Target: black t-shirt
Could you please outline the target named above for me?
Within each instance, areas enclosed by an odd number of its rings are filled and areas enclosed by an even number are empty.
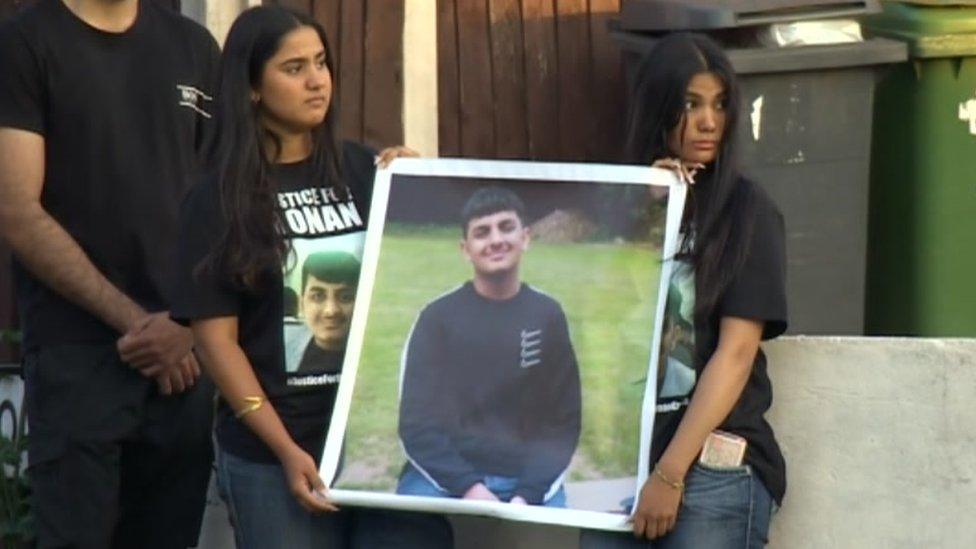
[[[189,192],[182,207],[179,246],[179,287],[174,300],[173,317],[181,322],[223,316],[238,316],[239,342],[269,400],[295,442],[318,461],[321,455],[339,381],[348,325],[358,278],[375,170],[372,151],[348,142],[344,147],[343,178],[352,196],[346,196],[328,181],[316,176],[311,162],[273,165],[268,176],[276,183],[278,214],[292,250],[281,271],[267,275],[258,291],[245,291],[236,287],[227,275],[200,266],[217,244],[225,226],[216,178],[206,178]],[[222,449],[251,461],[275,462],[274,454],[234,414],[221,399],[216,431]]]
[[[5,23],[0,33],[0,126],[27,130],[44,136],[46,148],[45,178],[41,200],[43,207],[70,233],[103,275],[150,312],[169,308],[175,254],[178,208],[198,165],[198,155],[210,133],[212,92],[219,56],[217,44],[205,28],[151,1],[141,1],[135,23],[123,33],[102,32],[79,19],[59,0],[43,0]],[[119,335],[97,318],[56,294],[22,269],[17,268],[17,285],[26,347],[56,343],[113,341]]]
[[[399,432],[405,450],[412,464],[452,495],[459,496],[489,474],[519,479],[514,493],[537,505],[557,490],[579,440],[581,424],[581,393],[579,372],[564,313],[557,301],[524,283],[514,298],[493,301],[478,294],[470,282],[428,304],[418,316],[404,350]]]
[[[659,364],[657,413],[655,418],[651,463],[657,463],[675,433],[692,395],[698,378],[717,347],[721,317],[740,317],[764,322],[763,340],[770,339],[783,333],[787,327],[785,238],[783,217],[770,197],[754,183],[742,180],[754,197],[756,208],[753,228],[744,266],[725,292],[707,323],[694,322],[694,273],[688,264],[677,262],[670,281],[662,335],[661,359]],[[719,429],[739,435],[748,441],[745,462],[751,466],[777,502],[781,502],[786,488],[785,462],[770,426],[763,416],[773,401],[765,354],[760,349],[741,397]]]

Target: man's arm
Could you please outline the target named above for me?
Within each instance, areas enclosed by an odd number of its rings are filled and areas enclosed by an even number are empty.
[[[100,318],[121,333],[126,333],[147,314],[140,306],[120,291],[99,272],[77,243],[54,218],[45,211],[40,202],[44,178],[45,154],[45,141],[41,135],[27,131],[9,128],[0,128],[0,232],[22,264],[36,277],[65,298]]]
[[[45,173],[45,137],[30,131],[0,127],[0,233],[18,259],[34,276],[63,297],[101,319],[107,324],[130,338],[122,354],[124,359],[143,369],[145,376],[156,376],[166,369],[180,368],[190,349],[192,338],[188,330],[159,315],[148,315],[144,309],[117,288],[98,270],[75,240],[43,207],[40,202]]]

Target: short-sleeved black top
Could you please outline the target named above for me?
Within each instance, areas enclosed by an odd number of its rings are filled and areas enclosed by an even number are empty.
[[[316,177],[311,162],[273,165],[269,175],[277,186],[278,215],[292,250],[281,271],[268,274],[257,291],[245,291],[235,286],[229,277],[211,268],[198,268],[214,248],[225,226],[216,179],[207,178],[191,190],[182,206],[179,245],[179,289],[174,300],[173,317],[180,322],[223,316],[238,316],[239,342],[261,385],[292,438],[318,462],[322,452],[340,378],[345,341],[358,279],[374,175],[373,152],[358,144],[344,144],[343,177],[349,192],[348,196],[329,182]],[[218,409],[217,436],[222,449],[251,461],[274,462],[275,458],[266,445],[239,420],[222,400]]]
[[[194,178],[200,155],[212,132],[212,97],[219,59],[218,45],[206,29],[153,1],[140,1],[134,25],[122,33],[103,32],[83,22],[59,0],[42,0],[3,24],[0,34],[0,126],[41,134],[45,140],[45,171],[41,202],[46,211],[75,239],[102,275],[149,311],[167,310],[171,300],[179,204]],[[22,269],[17,269],[17,292],[22,314],[25,347],[62,343],[100,343],[114,341],[119,335],[100,320],[61,297]]]
[[[651,463],[656,463],[674,435],[693,393],[697,379],[717,347],[720,321],[722,317],[740,317],[764,322],[763,340],[770,339],[783,333],[787,326],[785,233],[783,217],[770,197],[756,184],[744,179],[741,184],[748,185],[755,201],[755,217],[744,265],[723,295],[711,317],[706,323],[694,322],[694,274],[688,265],[679,262],[670,281],[662,340],[662,357],[659,369],[657,411],[655,419]],[[751,466],[777,502],[781,502],[786,489],[785,462],[770,426],[763,416],[772,403],[772,390],[767,371],[766,358],[761,348],[755,359],[751,373],[739,400],[719,429],[739,435],[748,441],[745,463]]]

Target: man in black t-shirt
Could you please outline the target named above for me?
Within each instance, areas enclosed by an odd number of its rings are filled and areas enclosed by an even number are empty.
[[[461,250],[473,266],[474,280],[428,304],[420,313],[404,348],[399,425],[399,432],[408,460],[397,488],[399,494],[472,499],[560,507],[566,507],[563,479],[579,440],[581,424],[581,395],[579,373],[564,314],[557,301],[521,282],[518,268],[529,241],[522,202],[509,190],[491,187],[477,190],[463,207]]]
[[[206,30],[150,0],[40,0],[0,28],[0,232],[15,253],[18,300],[22,319],[27,408],[31,431],[30,464],[34,515],[39,547],[185,547],[196,544],[210,471],[211,386],[202,377],[191,351],[192,335],[169,319],[178,207],[207,141],[218,47]]]

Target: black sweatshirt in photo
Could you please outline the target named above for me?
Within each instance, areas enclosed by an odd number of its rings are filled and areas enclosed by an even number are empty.
[[[419,314],[404,349],[401,367],[401,392],[399,434],[410,462],[424,475],[453,496],[462,496],[470,487],[491,475],[518,479],[516,494],[533,504],[540,504],[558,488],[579,440],[581,425],[581,392],[579,372],[564,313],[556,300],[524,284],[513,298],[493,301],[478,294],[470,282],[428,304]]]

